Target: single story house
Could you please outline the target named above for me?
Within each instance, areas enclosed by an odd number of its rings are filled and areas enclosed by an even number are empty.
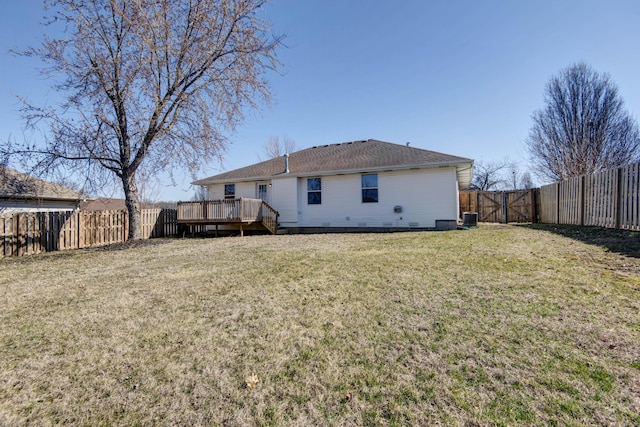
[[[474,160],[413,147],[408,144],[397,144],[370,139],[358,141],[316,146],[193,182],[206,188],[207,200],[218,200],[248,198],[261,199],[278,212],[277,227],[297,232],[409,229],[450,229],[456,227],[459,216],[459,190],[470,188]]]
[[[85,195],[59,185],[51,183],[6,167],[0,167],[0,212],[64,211],[72,211],[78,208],[80,201],[87,199]]]

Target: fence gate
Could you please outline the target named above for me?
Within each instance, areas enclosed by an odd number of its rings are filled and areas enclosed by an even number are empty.
[[[502,222],[503,216],[503,194],[500,192],[478,192],[478,220],[481,222]]]
[[[536,189],[531,189],[527,190],[505,191],[496,191],[492,192],[482,191],[460,191],[460,200],[461,218],[464,211],[478,212],[478,220],[481,222],[496,222],[500,223],[515,222],[535,222],[537,214],[536,203]]]
[[[505,193],[506,197],[506,222],[516,222],[520,223],[535,222],[535,190],[521,190],[519,191],[510,191]]]

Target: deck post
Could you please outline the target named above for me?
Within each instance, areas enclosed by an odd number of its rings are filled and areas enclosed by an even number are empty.
[[[617,191],[616,197],[615,212],[615,229],[621,229],[622,225],[623,215],[622,210],[623,188],[622,189],[623,181],[623,167],[619,167],[617,171],[616,177]]]
[[[240,237],[243,237],[243,225],[241,222],[240,227]]]

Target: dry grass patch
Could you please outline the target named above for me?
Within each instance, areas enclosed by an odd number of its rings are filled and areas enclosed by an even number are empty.
[[[640,260],[543,230],[519,227],[486,225],[467,232],[274,236],[213,239],[184,239],[114,251],[76,251],[0,261],[0,425],[72,424],[77,425],[422,425],[443,424],[496,425],[640,425]]]

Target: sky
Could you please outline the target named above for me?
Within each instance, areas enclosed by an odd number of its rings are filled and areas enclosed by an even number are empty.
[[[205,165],[196,179],[256,163],[269,136],[287,136],[295,141],[298,149],[353,140],[377,139],[474,159],[478,162],[515,161],[523,172],[529,167],[525,143],[534,111],[542,107],[544,87],[551,77],[576,62],[586,62],[599,72],[609,73],[633,118],[640,117],[640,0],[539,0],[533,1],[461,0],[439,1],[415,0],[271,0],[261,15],[271,21],[273,32],[286,35],[285,47],[278,53],[283,66],[279,73],[268,75],[273,95],[273,105],[248,114],[244,123],[230,137],[223,163]],[[0,0],[0,141],[23,135],[17,95],[24,96],[35,103],[46,104],[56,96],[37,70],[40,65],[35,60],[8,55],[6,51],[37,44],[44,30],[40,0]],[[164,176],[155,196],[160,200],[188,200],[194,195],[190,174],[177,172],[175,184]]]

